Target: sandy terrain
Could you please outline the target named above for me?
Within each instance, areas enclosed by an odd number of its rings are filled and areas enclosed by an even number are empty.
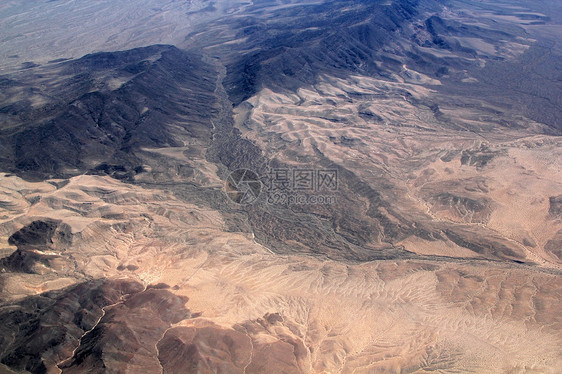
[[[224,232],[220,214],[190,206],[162,193],[131,186],[103,177],[86,176],[74,178],[65,187],[57,188],[50,183],[29,184],[16,177],[2,176],[2,189],[12,196],[9,204],[3,204],[1,225],[4,235],[33,220],[49,218],[62,221],[72,234],[72,246],[54,243],[51,255],[58,259],[41,276],[33,274],[3,277],[3,299],[14,299],[68,286],[89,278],[99,276],[137,279],[146,285],[164,283],[170,286],[175,294],[190,297],[187,305],[191,311],[201,313],[200,317],[179,322],[169,329],[169,335],[183,327],[200,329],[211,324],[213,331],[240,331],[242,325],[255,345],[285,341],[290,337],[303,344],[302,357],[280,356],[296,365],[292,368],[301,372],[369,372],[450,370],[454,368],[478,372],[519,371],[556,372],[549,369],[560,366],[561,329],[559,276],[491,264],[487,265],[401,261],[349,264],[303,256],[279,256],[271,253],[245,234]],[[245,365],[252,361],[251,353],[239,361]],[[268,313],[280,315],[263,323]],[[74,266],[67,263],[66,258],[74,258]]]
[[[265,89],[237,110],[237,123],[244,135],[257,143],[273,157],[289,162],[295,150],[302,156],[313,156],[316,150],[343,167],[353,168],[364,179],[376,187],[384,177],[402,197],[397,205],[407,211],[418,209],[427,213],[435,221],[454,222],[487,227],[518,246],[530,261],[559,269],[559,259],[544,251],[544,246],[562,227],[561,222],[549,216],[549,197],[558,195],[562,188],[561,142],[558,137],[537,135],[543,127],[538,123],[530,124],[523,118],[510,118],[515,123],[520,123],[526,130],[512,130],[472,119],[485,116],[487,107],[465,110],[457,107],[441,108],[439,119],[428,106],[415,105],[433,94],[427,81],[421,80],[419,84],[407,83],[399,76],[394,83],[355,75],[347,80],[325,77],[312,89],[302,89],[294,94],[283,94]],[[428,243],[410,238],[403,243],[409,251],[437,255],[463,257],[471,254],[452,243]],[[467,157],[470,153],[485,154],[491,158],[482,164]],[[462,199],[478,202],[474,207],[467,207]]]

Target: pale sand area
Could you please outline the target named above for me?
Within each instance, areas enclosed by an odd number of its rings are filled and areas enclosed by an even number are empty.
[[[555,373],[562,364],[562,326],[560,277],[528,268],[489,263],[469,264],[415,261],[384,261],[354,264],[296,255],[287,256],[275,255],[256,243],[249,234],[224,231],[224,224],[218,212],[184,203],[165,193],[124,184],[106,177],[82,176],[72,178],[68,185],[58,188],[51,183],[27,183],[16,177],[3,175],[0,179],[3,203],[0,207],[2,247],[7,247],[6,236],[33,220],[44,218],[60,219],[72,233],[72,245],[54,242],[50,253],[58,259],[41,274],[12,274],[2,277],[2,299],[14,299],[66,286],[93,277],[134,278],[146,284],[167,283],[172,292],[190,297],[186,307],[202,316],[180,322],[180,326],[202,326],[210,322],[225,329],[263,317],[267,313],[279,313],[283,321],[253,337],[256,341],[274,342],[288,335],[305,343],[306,355],[299,363],[300,371],[308,373],[355,373],[445,370],[465,370],[486,373],[509,372],[532,372]],[[120,266],[135,265],[129,269],[116,270]]]
[[[236,124],[245,137],[257,143],[267,154],[291,165],[295,153],[301,156],[314,156],[317,150],[334,162],[350,170],[383,194],[385,189],[378,188],[383,182],[393,184],[394,203],[406,216],[417,210],[427,220],[470,224],[476,231],[481,226],[491,230],[515,245],[531,261],[559,269],[558,259],[543,250],[544,245],[562,228],[562,222],[549,216],[549,197],[559,195],[562,190],[562,142],[557,136],[539,135],[546,128],[542,125],[520,116],[502,113],[510,127],[499,125],[493,113],[499,110],[482,101],[473,100],[463,107],[447,97],[435,112],[430,105],[437,94],[434,88],[440,82],[429,82],[420,75],[420,84],[411,83],[398,74],[392,80],[381,80],[353,75],[346,79],[323,76],[315,86],[300,89],[296,92],[274,92],[266,88],[236,109]],[[410,251],[426,254],[465,257],[472,253],[450,242],[425,242],[420,239],[408,238],[402,243]],[[450,193],[486,206],[481,212],[468,211],[462,206],[437,204],[439,195]],[[407,77],[416,76],[409,70]],[[478,162],[484,156],[490,159]]]

